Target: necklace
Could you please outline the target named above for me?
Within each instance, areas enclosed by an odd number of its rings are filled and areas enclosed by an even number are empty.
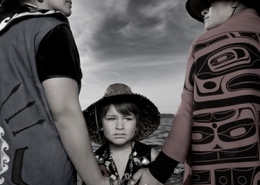
[[[120,178],[116,165],[112,157],[112,153],[110,149],[107,144],[103,149],[103,152],[96,156],[98,163],[104,169],[106,170],[102,170],[103,175],[111,177],[110,178],[110,184],[113,185],[127,185],[128,182],[132,179],[133,173],[135,173],[141,166],[145,166],[149,164],[150,162],[147,158],[149,154],[150,153],[144,154],[145,153],[141,154],[141,153],[139,145],[134,144],[136,145],[133,147],[131,142],[131,152],[129,155],[128,161],[123,175],[121,179]]]
[[[128,162],[127,163],[126,170],[125,168],[124,174],[120,180],[120,177],[116,167],[115,163],[112,157],[112,152],[110,148],[108,148],[109,150],[109,161],[111,162],[111,166],[113,170],[114,174],[113,172],[111,176],[109,177],[114,180],[114,185],[116,181],[117,183],[115,184],[120,185],[126,185],[131,179],[133,175],[133,173],[132,175],[134,165],[133,164],[133,154],[137,155],[137,153],[135,147],[133,147],[133,144],[131,140],[131,151],[128,158],[129,158]]]
[[[112,176],[111,174],[110,178],[113,179],[115,185],[116,180],[117,181],[116,185],[125,185],[132,179],[133,173],[132,174],[134,165],[133,162],[133,150],[131,150],[131,153],[129,155],[129,160],[127,164],[127,166],[128,170],[125,170],[124,174],[120,180],[120,178],[119,174],[117,170],[116,166],[111,154],[113,153],[110,150],[109,157],[108,159],[111,164],[108,165],[110,165],[112,169],[111,172],[113,171]],[[109,166],[108,167],[109,169]]]

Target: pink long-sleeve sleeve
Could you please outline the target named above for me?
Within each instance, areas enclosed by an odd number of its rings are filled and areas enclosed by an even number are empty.
[[[181,96],[181,103],[179,106],[177,113],[175,115],[173,123],[170,131],[167,138],[166,137],[165,143],[162,150],[165,154],[177,161],[182,163],[184,162],[189,150],[191,138],[192,117],[193,105],[193,79],[192,66],[194,62],[194,60],[192,54],[192,48],[191,46],[189,53],[189,57],[187,65],[185,79],[185,83]]]

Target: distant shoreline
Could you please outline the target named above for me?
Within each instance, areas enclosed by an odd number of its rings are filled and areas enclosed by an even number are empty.
[[[163,118],[173,118],[174,116],[174,114],[168,114],[164,113],[160,115],[162,119]]]

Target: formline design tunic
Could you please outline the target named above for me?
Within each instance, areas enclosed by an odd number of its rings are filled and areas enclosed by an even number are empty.
[[[12,18],[8,18],[0,24],[0,122],[0,184],[7,185],[76,185],[76,171],[63,146],[53,120],[41,82],[38,77],[35,57],[40,43],[46,34],[56,26],[64,24],[68,25],[67,18],[61,13],[50,11],[44,13],[38,12],[17,14]]]
[[[184,87],[182,94],[182,101],[175,116],[172,127],[166,140],[163,150],[165,154],[180,162],[185,162],[185,185],[258,185],[260,181],[259,131],[260,107],[260,19],[254,9],[245,9],[231,17],[228,21],[219,26],[200,35],[193,43],[190,49]]]

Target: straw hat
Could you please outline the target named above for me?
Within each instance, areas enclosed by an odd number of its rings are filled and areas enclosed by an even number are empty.
[[[202,11],[209,6],[209,4],[214,0],[187,0],[186,5],[186,9],[190,16],[195,19],[202,23],[204,22],[204,18],[201,14]],[[258,13],[259,15],[260,13],[260,0],[238,0],[242,3],[246,6],[246,7],[255,9]]]
[[[83,112],[89,131],[91,140],[96,143],[103,144],[104,140],[100,136],[100,130],[97,119],[97,114],[98,108],[105,104],[109,102],[113,102],[113,99],[121,99],[124,101],[128,101],[132,102],[136,104],[140,110],[142,115],[142,120],[140,125],[138,125],[139,131],[135,139],[139,141],[144,139],[154,132],[158,127],[160,123],[160,114],[157,107],[147,98],[139,94],[133,93],[127,85],[119,83],[115,83],[110,85],[106,90],[103,97],[85,109]]]

